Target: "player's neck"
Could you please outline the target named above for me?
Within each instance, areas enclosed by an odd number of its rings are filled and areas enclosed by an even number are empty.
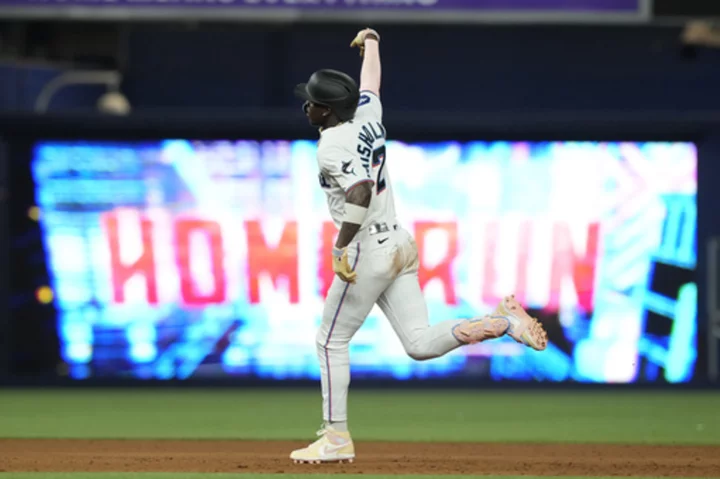
[[[323,126],[319,128],[319,130],[322,134],[323,131],[343,124],[344,122],[339,120],[334,117],[330,117]]]

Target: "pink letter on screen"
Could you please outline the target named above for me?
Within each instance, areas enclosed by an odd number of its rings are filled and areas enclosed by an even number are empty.
[[[497,279],[497,271],[495,265],[495,257],[497,248],[499,225],[497,221],[492,221],[487,223],[485,230],[486,237],[485,242],[484,271],[482,299],[485,304],[494,304],[500,301],[501,298],[497,297],[493,290]]]
[[[145,218],[141,218],[139,223],[142,241],[142,251],[138,258],[130,264],[124,264],[121,259],[120,231],[118,215],[114,211],[102,215],[101,220],[105,227],[109,243],[113,292],[113,301],[122,304],[125,300],[124,288],[127,281],[136,274],[142,275],[145,279],[148,302],[153,305],[158,304],[158,294],[152,236],[153,232],[153,226],[151,221]]]
[[[220,225],[214,221],[206,221],[195,219],[180,219],[175,223],[176,243],[177,241],[176,258],[180,275],[181,296],[186,304],[193,305],[221,304],[226,298],[226,284],[224,275],[223,262],[222,234]],[[213,280],[213,287],[211,292],[203,294],[198,293],[191,268],[192,255],[190,238],[193,233],[202,233],[208,240],[210,256],[210,264]]]
[[[440,279],[444,287],[446,304],[457,305],[457,301],[451,271],[452,264],[456,257],[458,252],[457,247],[457,224],[454,222],[417,222],[415,225],[415,236],[419,252],[420,263],[418,273],[421,290],[433,279]],[[426,247],[426,236],[429,231],[439,229],[446,231],[448,237],[447,252],[446,256],[436,265],[429,268],[424,263],[424,257],[423,253]]]
[[[521,303],[525,303],[527,295],[528,281],[528,274],[531,241],[533,231],[531,222],[526,220],[521,222],[519,227],[517,241],[518,241],[517,266],[516,287],[514,293],[517,300]]]
[[[598,250],[599,232],[599,224],[595,223],[589,225],[585,250],[584,254],[576,254],[573,248],[569,226],[565,223],[555,225],[553,239],[554,250],[550,286],[551,290],[548,308],[556,311],[559,307],[560,288],[563,278],[571,275],[578,296],[579,304],[585,311],[592,311],[593,305],[594,280]]]
[[[325,298],[335,276],[332,264],[332,251],[335,238],[338,232],[333,222],[323,222],[320,257],[318,268],[318,277],[320,281],[320,291],[321,297]]]
[[[289,278],[290,303],[299,303],[297,232],[297,222],[291,221],[285,224],[281,237],[276,247],[270,247],[265,240],[260,222],[256,220],[252,220],[245,223],[247,233],[248,255],[248,270],[250,290],[250,303],[255,304],[260,303],[259,281],[260,273],[269,273],[276,288],[278,277],[283,276]]]

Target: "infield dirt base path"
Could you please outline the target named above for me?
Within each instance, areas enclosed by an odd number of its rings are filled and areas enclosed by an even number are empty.
[[[288,458],[290,450],[303,446],[303,442],[290,442],[129,440],[0,440],[0,472],[171,472],[298,473],[465,474],[575,476],[633,476],[720,477],[720,447],[637,446],[457,443],[356,443],[357,458],[353,464],[295,465]]]

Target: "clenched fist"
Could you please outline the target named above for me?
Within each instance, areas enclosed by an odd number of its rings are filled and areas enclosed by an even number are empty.
[[[349,264],[348,258],[347,247],[343,248],[333,248],[333,270],[335,273],[342,281],[354,284],[357,276]]]
[[[379,34],[375,30],[367,28],[358,32],[356,36],[353,40],[350,45],[352,47],[358,47],[360,51],[360,56],[363,56],[364,52],[364,44],[366,39],[370,38],[374,39],[379,42],[380,38]]]

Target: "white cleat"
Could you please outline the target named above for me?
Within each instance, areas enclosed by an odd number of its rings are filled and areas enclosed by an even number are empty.
[[[316,433],[320,438],[305,448],[296,450],[291,453],[290,457],[295,464],[318,464],[331,462],[336,463],[352,463],[355,456],[353,443],[349,433],[338,431],[329,426],[325,426]]]
[[[548,340],[547,333],[540,322],[528,314],[512,294],[511,296],[505,297],[495,310],[494,315],[504,317],[510,322],[510,326],[506,334],[511,337],[516,341],[538,351],[542,351],[546,349]]]

